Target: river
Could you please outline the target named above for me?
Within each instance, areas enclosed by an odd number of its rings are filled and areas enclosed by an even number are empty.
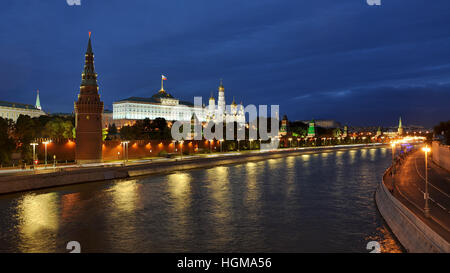
[[[374,199],[374,193],[385,169],[389,166],[391,157],[390,149],[385,147],[366,148],[319,152],[276,159],[150,176],[136,179],[118,180],[76,185],[0,196],[0,252],[68,252],[65,245],[70,241],[79,241],[82,252],[370,252],[365,248],[369,241],[379,241],[383,252],[403,252],[401,247],[387,228],[377,210]]]

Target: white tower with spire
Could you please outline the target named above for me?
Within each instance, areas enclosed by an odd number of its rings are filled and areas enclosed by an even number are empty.
[[[209,118],[209,120],[214,120],[215,118],[216,107],[215,103],[215,99],[211,92],[211,96],[209,100],[208,110],[208,114],[207,115]]]
[[[35,106],[37,109],[42,110],[41,104],[40,103],[39,90],[37,90],[37,94]]]
[[[218,111],[217,116],[219,117],[224,116],[226,108],[225,95],[224,91],[225,91],[222,81],[221,79],[220,84],[218,90],[219,90],[218,103]]]

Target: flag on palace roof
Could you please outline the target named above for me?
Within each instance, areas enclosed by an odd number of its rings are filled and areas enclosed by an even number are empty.
[[[166,78],[163,74],[162,76],[162,80],[167,80],[167,76]]]

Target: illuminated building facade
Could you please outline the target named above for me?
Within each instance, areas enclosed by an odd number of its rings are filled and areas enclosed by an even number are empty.
[[[399,123],[398,127],[397,134],[400,136],[404,134],[404,129],[403,131],[401,116],[399,119]]]
[[[216,107],[215,98],[212,96],[210,97],[208,106],[205,110],[206,114],[206,121],[212,121],[217,123],[220,122],[236,122],[241,124],[245,123],[245,116],[244,109],[242,101],[238,106],[235,101],[234,98],[228,110],[226,106],[225,93],[225,89],[221,80],[218,90],[218,102]]]
[[[12,119],[15,123],[20,115],[27,115],[32,118],[41,116],[46,114],[42,109],[40,102],[39,95],[39,91],[37,91],[36,103],[35,105],[19,103],[12,102],[0,101],[0,117],[7,119]]]
[[[132,97],[115,102],[113,104],[112,122],[119,128],[125,125],[130,125],[134,124],[136,120],[148,119],[153,120],[157,118],[163,118],[168,121],[190,121],[194,113],[197,120],[202,123],[210,121],[219,122],[225,121],[230,122],[236,122],[245,123],[244,108],[242,104],[237,105],[233,99],[228,112],[226,108],[224,89],[222,82],[219,87],[218,106],[215,105],[215,100],[213,96],[209,99],[209,106],[194,107],[193,103],[186,101],[179,100],[164,90],[162,81],[160,90],[151,97]]]

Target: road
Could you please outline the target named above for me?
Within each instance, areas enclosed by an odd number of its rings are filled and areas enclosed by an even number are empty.
[[[431,215],[430,219],[425,219],[424,212],[425,201],[424,197],[425,189],[425,161],[424,154],[421,150],[417,150],[407,157],[399,168],[395,180],[396,190],[394,194],[397,197],[431,227],[449,241],[450,237],[450,173],[433,163],[429,157],[428,162],[428,190],[430,198],[429,203],[431,211]]]

